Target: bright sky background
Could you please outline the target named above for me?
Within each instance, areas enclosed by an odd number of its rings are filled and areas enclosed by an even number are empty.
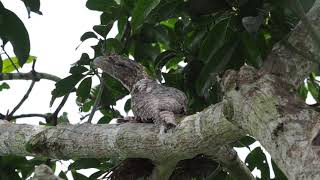
[[[100,12],[88,10],[85,5],[86,0],[67,0],[41,1],[41,9],[43,16],[32,13],[29,20],[26,9],[21,0],[2,0],[5,7],[17,14],[24,23],[29,33],[31,44],[31,50],[30,54],[37,57],[36,71],[49,73],[57,76],[63,78],[69,75],[69,69],[72,63],[76,62],[80,57],[83,52],[87,52],[93,58],[93,50],[88,46],[97,44],[96,39],[90,39],[86,41],[76,51],[76,47],[81,43],[80,38],[83,33],[92,30],[92,26],[100,23]],[[45,80],[40,80],[35,86],[27,101],[23,105],[14,115],[26,113],[42,113],[53,112],[61,99],[56,100],[53,108],[49,109],[49,104],[51,96],[51,92],[54,87],[54,82]],[[0,112],[5,114],[9,108],[11,111],[23,96],[30,85],[31,81],[7,81],[11,88],[10,90],[5,90],[0,93]],[[80,116],[78,112],[78,108],[75,104],[75,96],[73,92],[62,111],[68,112],[68,116],[72,123],[78,123]],[[8,43],[5,48],[11,56],[14,56],[11,45]],[[25,118],[17,121],[37,124],[37,121],[30,121],[30,118]],[[25,65],[21,71],[26,72],[31,71],[31,65]],[[114,31],[109,35],[114,36],[116,32]],[[44,120],[41,118],[31,118],[33,119]],[[8,57],[2,56],[3,60]],[[95,119],[101,116],[97,115]]]
[[[85,7],[86,0],[63,0],[41,1],[41,9],[43,16],[32,13],[29,20],[24,4],[21,0],[1,0],[5,7],[18,15],[28,30],[31,42],[31,52],[30,54],[37,57],[36,71],[49,73],[62,78],[68,76],[70,65],[77,61],[83,52],[87,52],[93,58],[93,50],[88,46],[97,44],[97,40],[91,39],[85,41],[76,51],[76,47],[80,44],[80,38],[83,33],[92,30],[92,26],[100,24],[100,16],[101,12],[97,12],[89,10]],[[35,86],[28,99],[23,105],[15,114],[42,113],[53,112],[61,99],[56,100],[53,108],[49,109],[49,104],[51,97],[51,92],[54,87],[54,82],[45,80],[40,80]],[[9,110],[12,110],[24,95],[29,86],[32,81],[7,81],[11,88],[8,90],[3,90],[0,94],[0,112],[4,114]],[[69,97],[68,101],[60,113],[64,112],[68,112],[68,117],[72,123],[78,123],[81,116],[75,103],[75,93]],[[25,118],[18,121],[19,123],[38,124],[38,120],[44,120],[41,118]],[[242,150],[237,149],[240,157],[243,161],[250,150],[243,147]],[[31,65],[25,65],[21,72],[29,72],[31,69]],[[5,49],[13,56],[11,45],[6,45]],[[116,33],[115,28],[108,36],[113,37]],[[122,102],[117,104],[121,111],[124,103]],[[260,144],[256,143],[251,146],[252,149]],[[95,121],[102,115],[96,114]],[[66,170],[66,165],[61,168]],[[2,59],[7,59],[3,55]],[[122,110],[122,115],[126,114]],[[59,167],[56,172],[58,174]],[[258,170],[255,174],[259,174]],[[69,163],[64,162],[65,165]]]

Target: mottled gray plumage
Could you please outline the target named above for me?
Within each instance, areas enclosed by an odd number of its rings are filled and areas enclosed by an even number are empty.
[[[167,128],[174,127],[177,125],[175,119],[176,115],[180,115],[186,112],[187,99],[185,94],[181,91],[175,88],[166,86],[159,84],[154,80],[149,77],[140,64],[127,58],[124,58],[118,55],[114,55],[99,57],[94,60],[95,66],[102,69],[106,73],[112,76],[119,81],[129,90],[132,97],[131,102],[131,107],[136,121],[143,122],[153,122],[159,125],[163,125]]]

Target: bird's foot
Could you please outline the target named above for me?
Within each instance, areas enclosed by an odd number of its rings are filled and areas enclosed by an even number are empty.
[[[132,116],[128,116],[123,118],[118,118],[117,121],[117,123],[128,123],[126,122],[135,123],[140,123],[140,121],[141,123],[140,118]]]
[[[161,123],[160,123],[163,128],[162,128],[165,133],[169,130],[172,129],[173,129],[177,126],[177,122],[175,121],[175,117],[173,112],[167,111],[161,111],[160,114]]]

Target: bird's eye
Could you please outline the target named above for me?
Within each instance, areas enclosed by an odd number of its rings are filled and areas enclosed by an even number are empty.
[[[126,65],[122,63],[117,63],[116,65],[123,68],[124,67],[126,67]]]

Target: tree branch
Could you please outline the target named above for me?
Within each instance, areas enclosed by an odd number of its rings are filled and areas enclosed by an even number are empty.
[[[24,114],[12,116],[11,119],[27,118],[34,117],[38,117],[45,118],[46,119],[48,115],[44,114],[31,113],[29,114]]]
[[[65,95],[60,103],[54,112],[53,114],[52,112],[51,118],[53,121],[54,122],[50,122],[54,125],[57,125],[58,115],[60,111],[63,107],[67,101],[70,94],[69,93]]]
[[[42,164],[40,165],[35,168],[34,177],[33,176],[32,180],[62,180],[62,178],[60,178],[54,175],[54,173],[50,167],[44,164]]]
[[[8,117],[10,117],[14,115],[14,114],[21,106],[29,96],[29,95],[31,92],[34,86],[36,81],[34,80],[33,80],[30,85],[30,86],[27,91],[26,93],[17,105],[18,106],[15,106],[13,110],[9,113]]]
[[[30,72],[28,73],[0,73],[0,80],[34,80],[45,79],[50,80],[56,82],[57,82],[62,79],[58,77],[57,76],[45,73],[34,72]]]
[[[318,68],[318,64],[315,60],[319,61],[320,53],[318,42],[314,40],[315,34],[319,34],[320,28],[320,1],[317,0],[314,5],[309,11],[304,18],[304,21],[308,20],[309,24],[313,24],[312,25],[313,32],[308,31],[310,27],[305,25],[307,23],[299,23],[293,31],[288,38],[288,42],[292,46],[288,46],[285,44],[280,42],[274,46],[272,51],[269,55],[264,65],[262,73],[271,73],[277,75],[291,84],[297,89],[310,72],[317,72]],[[303,55],[294,52],[291,47],[294,47],[304,53],[302,54],[307,54],[307,56]]]
[[[98,76],[100,82],[100,86],[98,91],[97,96],[94,102],[92,109],[92,111],[91,111],[87,122],[90,123],[91,123],[92,120],[94,115],[98,108],[99,103],[100,105],[101,96],[102,98],[102,93],[104,89],[104,81],[102,77],[101,78],[97,72],[94,73]]]
[[[265,74],[261,76],[252,68],[248,66],[243,66],[239,72],[233,71],[229,71],[224,75],[223,82],[226,92],[225,101],[229,101],[229,105],[226,111],[230,112],[231,116],[227,119],[236,125],[241,129],[253,136],[266,148],[278,165],[290,179],[319,179],[320,159],[318,153],[319,143],[310,144],[310,142],[318,142],[319,134],[319,124],[320,114],[306,105],[303,100],[298,97],[294,86],[290,84],[282,78],[272,74]]]
[[[173,132],[169,132],[161,136],[159,134],[159,128],[152,124],[144,123],[127,123],[119,125],[110,124],[106,125],[94,125],[86,123],[79,125],[59,125],[56,127],[50,127],[26,125],[6,123],[6,121],[0,121],[0,132],[7,132],[4,134],[0,134],[0,155],[14,154],[23,156],[30,155],[38,155],[54,158],[64,159],[67,158],[97,158],[110,157],[133,158],[137,157],[150,159],[156,162],[160,162],[170,159],[177,159],[191,158],[195,155],[214,151],[219,144],[230,143],[238,139],[245,134],[237,129],[234,125],[227,121],[222,111],[224,104],[220,103],[209,108],[200,113],[186,117]],[[24,147],[28,144],[30,152]]]
[[[232,148],[227,146],[222,146],[219,151],[214,154],[214,155],[222,164],[225,167],[232,177],[234,177],[239,180],[255,180],[255,179],[248,167],[242,162],[238,156],[236,151]]]

